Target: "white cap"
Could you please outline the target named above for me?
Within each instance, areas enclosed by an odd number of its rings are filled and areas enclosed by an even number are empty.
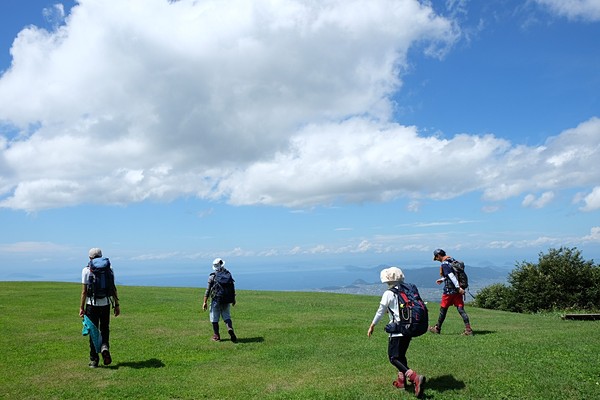
[[[99,248],[93,248],[89,250],[89,258],[92,259],[102,257],[102,250]]]
[[[223,266],[225,265],[225,263],[221,258],[217,258],[213,261],[213,265],[218,266],[216,265]]]
[[[391,267],[381,271],[380,275],[381,283],[396,282],[403,282],[404,280],[404,275],[401,269],[397,267]]]

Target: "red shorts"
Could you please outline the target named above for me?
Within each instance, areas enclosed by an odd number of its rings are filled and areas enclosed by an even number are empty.
[[[453,305],[457,307],[464,307],[464,304],[463,295],[458,293],[456,294],[443,294],[442,297],[440,306],[443,308],[448,308]]]

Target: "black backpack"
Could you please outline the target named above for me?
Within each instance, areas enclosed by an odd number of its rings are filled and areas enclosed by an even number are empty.
[[[214,273],[213,272],[214,277],[213,284],[211,291],[211,295],[213,300],[221,304],[229,304],[235,302],[235,293],[234,280],[230,272],[225,269],[223,269]]]
[[[100,257],[90,260],[88,266],[90,269],[90,278],[88,286],[88,297],[93,297],[94,300],[109,297],[113,297],[115,293],[115,289],[114,276],[109,259]]]
[[[404,336],[415,337],[420,336],[427,332],[428,328],[428,310],[415,285],[408,283],[402,283],[397,286],[390,289],[398,298],[399,310],[400,315],[397,317],[393,311],[388,307],[389,311],[392,315],[393,321],[385,326],[386,333],[400,333]]]
[[[465,271],[465,267],[464,262],[457,260],[453,260],[450,264],[455,275],[459,283],[460,288],[466,290],[469,286],[467,273],[466,275]]]

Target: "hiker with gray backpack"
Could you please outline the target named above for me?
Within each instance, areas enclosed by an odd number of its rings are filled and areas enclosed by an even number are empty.
[[[390,323],[386,324],[385,331],[389,334],[388,347],[388,355],[390,363],[398,370],[397,379],[392,382],[393,386],[403,390],[410,381],[414,386],[414,392],[417,397],[421,397],[426,379],[425,376],[417,374],[413,369],[409,368],[406,353],[413,337],[420,336],[428,331],[428,313],[426,305],[420,296],[417,287],[412,284],[404,282],[404,275],[401,269],[394,266],[381,271],[380,276],[381,282],[387,284],[388,288],[383,294],[377,311],[367,332],[368,336],[372,335],[376,324],[381,320],[385,313],[389,314]]]
[[[462,335],[468,336],[472,336],[473,334],[468,315],[464,308],[464,298],[468,284],[468,280],[464,270],[464,263],[453,258],[447,255],[443,249],[436,249],[433,254],[433,260],[441,262],[440,269],[440,278],[435,281],[439,285],[444,283],[444,287],[440,307],[440,311],[437,323],[429,328],[429,331],[435,334],[441,334],[442,325],[446,317],[448,308],[452,305],[456,307],[465,325],[465,329]]]
[[[99,363],[99,353],[102,357],[104,365],[109,366],[112,362],[109,343],[110,327],[110,310],[112,305],[115,317],[120,315],[120,308],[118,295],[113,272],[109,259],[102,256],[102,249],[92,247],[89,251],[89,263],[82,271],[82,288],[79,315],[83,319],[84,329],[82,333],[89,336],[90,358],[89,368],[97,368]]]
[[[210,310],[209,314],[213,329],[212,341],[221,341],[219,329],[219,320],[222,318],[226,326],[232,342],[237,343],[237,337],[234,331],[230,314],[231,306],[236,304],[234,279],[229,271],[224,267],[225,263],[221,258],[216,258],[213,262],[213,271],[209,276],[206,291],[203,300],[203,310],[207,310],[208,306],[207,302],[209,297],[211,298]]]

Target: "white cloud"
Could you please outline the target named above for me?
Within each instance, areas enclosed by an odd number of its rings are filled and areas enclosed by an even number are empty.
[[[402,87],[402,73],[408,64],[408,49],[415,47],[434,55],[443,55],[459,37],[456,21],[436,15],[426,2],[382,0],[319,1],[293,0],[274,2],[263,0],[204,1],[118,0],[99,2],[84,0],[74,7],[62,26],[51,32],[31,27],[21,30],[12,47],[13,64],[0,78],[0,207],[31,211],[86,203],[123,204],[148,200],[170,201],[183,196],[225,200],[234,205],[280,205],[303,208],[338,202],[386,201],[404,196],[410,200],[409,209],[417,212],[423,199],[447,199],[471,192],[482,192],[485,201],[499,201],[529,193],[554,193],[564,188],[596,186],[600,179],[596,162],[600,154],[600,119],[592,118],[536,147],[517,146],[491,135],[426,136],[416,128],[391,121],[392,98]],[[453,1],[450,8],[459,9],[464,2]]]
[[[580,209],[583,211],[592,211],[600,209],[600,186],[597,186],[592,190],[593,191],[581,199],[584,204]]]
[[[420,210],[421,206],[421,202],[414,200],[413,200],[409,202],[407,206],[407,210],[410,212],[417,212]]]
[[[552,12],[572,20],[600,21],[600,1],[596,0],[534,0],[539,4],[548,8]]]
[[[600,243],[600,227],[592,227],[590,230],[590,235],[584,236],[582,239],[583,242],[596,242]]]
[[[56,252],[61,252],[70,249],[60,244],[48,242],[35,242],[29,241],[27,242],[18,242],[7,244],[0,244],[0,254],[5,253],[17,253],[30,254],[43,253],[52,254]]]
[[[550,191],[544,193],[538,198],[536,198],[535,195],[531,194],[526,195],[522,203],[522,205],[526,207],[541,208],[545,206],[554,199],[554,193]]]
[[[482,207],[482,211],[485,213],[494,213],[500,210],[501,209],[499,206],[495,205],[487,205]]]
[[[389,96],[401,86],[400,73],[405,67],[408,48],[425,44],[431,54],[441,55],[459,36],[452,22],[434,14],[432,9],[415,1],[370,0],[322,1],[289,0],[280,2],[239,0],[230,2],[141,0],[95,2],[83,0],[71,10],[65,24],[51,32],[31,26],[20,32],[11,49],[13,63],[0,80],[0,121],[6,122],[0,152],[0,206],[18,209],[33,210],[90,202],[117,204],[153,199],[169,200],[189,194],[211,199],[216,183],[287,148],[291,137],[298,137],[298,127],[330,121],[342,121],[355,114],[386,121],[392,111]]]

